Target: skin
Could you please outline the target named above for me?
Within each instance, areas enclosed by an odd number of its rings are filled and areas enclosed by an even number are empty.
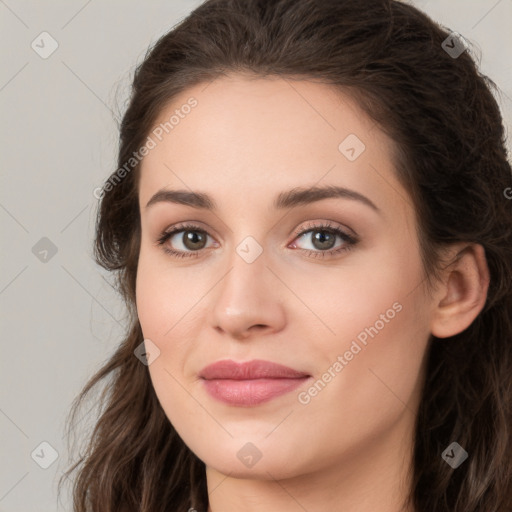
[[[232,75],[185,90],[162,112],[156,124],[164,122],[192,96],[199,104],[143,158],[139,189],[142,235],[137,282],[137,308],[144,336],[157,346],[161,354],[148,366],[152,382],[167,417],[190,449],[205,463],[211,512],[262,512],[293,511],[396,512],[410,489],[414,422],[421,395],[430,333],[442,338],[458,333],[470,325],[484,305],[489,276],[482,247],[464,244],[450,247],[446,256],[460,256],[445,272],[431,295],[425,287],[412,201],[395,176],[392,141],[345,95],[327,85],[310,82]],[[238,407],[221,403],[208,395],[198,374],[204,366],[222,359],[245,361],[264,358],[311,374],[313,378],[295,391],[253,407]],[[372,200],[379,212],[354,199],[331,198],[280,211],[272,208],[273,199],[283,190],[332,184],[352,189]],[[162,232],[182,222],[194,223],[209,234],[198,257],[174,258],[156,243]],[[298,400],[351,346],[352,342],[398,303],[402,307],[355,356],[306,405]],[[360,239],[350,250],[321,259],[322,245],[314,243],[312,230],[300,238],[293,234],[327,222]],[[146,206],[152,195],[164,188],[208,193],[219,207],[213,212],[167,201]],[[350,134],[355,134],[367,148],[352,162],[337,147]],[[263,252],[249,264],[235,250],[248,235],[255,239]],[[245,466],[236,455],[250,441],[263,456],[253,467]],[[195,246],[183,245],[183,231],[165,243],[170,247],[193,254]],[[336,236],[335,249],[347,243]]]

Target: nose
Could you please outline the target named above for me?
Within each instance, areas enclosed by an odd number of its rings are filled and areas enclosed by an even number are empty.
[[[235,253],[230,261],[231,267],[215,288],[216,292],[212,297],[214,304],[210,319],[211,324],[218,332],[239,340],[243,340],[258,335],[264,335],[277,332],[283,329],[285,324],[284,292],[282,285],[271,270],[267,266],[267,259],[264,253],[251,263],[247,262]]]

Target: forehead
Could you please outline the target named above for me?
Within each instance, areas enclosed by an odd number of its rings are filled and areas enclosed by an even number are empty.
[[[257,78],[240,75],[234,75],[199,84],[184,91],[160,112],[150,136],[155,146],[144,158],[141,167],[140,197],[143,204],[159,189],[163,187],[206,191],[237,190],[241,202],[249,199],[248,193],[260,199],[267,196],[269,204],[274,198],[272,190],[279,191],[295,187],[331,184],[355,189],[364,194],[376,197],[393,193],[401,185],[396,181],[391,155],[392,143],[362,111],[352,99],[330,85],[305,80],[297,81],[280,78]]]

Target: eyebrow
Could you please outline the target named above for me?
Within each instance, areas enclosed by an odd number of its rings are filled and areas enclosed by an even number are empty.
[[[273,208],[279,210],[297,207],[316,202],[324,199],[333,198],[340,198],[358,201],[371,208],[378,213],[380,210],[370,199],[356,191],[344,187],[334,186],[323,186],[325,187],[295,188],[278,194],[273,204]],[[204,193],[184,190],[176,190],[162,189],[155,193],[147,203],[146,208],[160,202],[167,202],[184,205],[199,209],[203,209],[212,211],[217,210],[217,206],[215,202],[211,197]]]

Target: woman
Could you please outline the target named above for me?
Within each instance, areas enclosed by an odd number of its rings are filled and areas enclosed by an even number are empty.
[[[507,198],[512,182],[499,109],[491,93],[492,81],[479,73],[463,39],[443,29],[411,5],[389,0],[208,0],[157,42],[135,73],[131,100],[122,122],[118,166],[101,191],[96,243],[98,263],[115,272],[132,318],[126,338],[107,364],[89,381],[76,405],[107,377],[100,416],[85,453],[69,471],[78,470],[74,490],[75,511],[254,511],[504,512],[512,510],[512,202]]]

